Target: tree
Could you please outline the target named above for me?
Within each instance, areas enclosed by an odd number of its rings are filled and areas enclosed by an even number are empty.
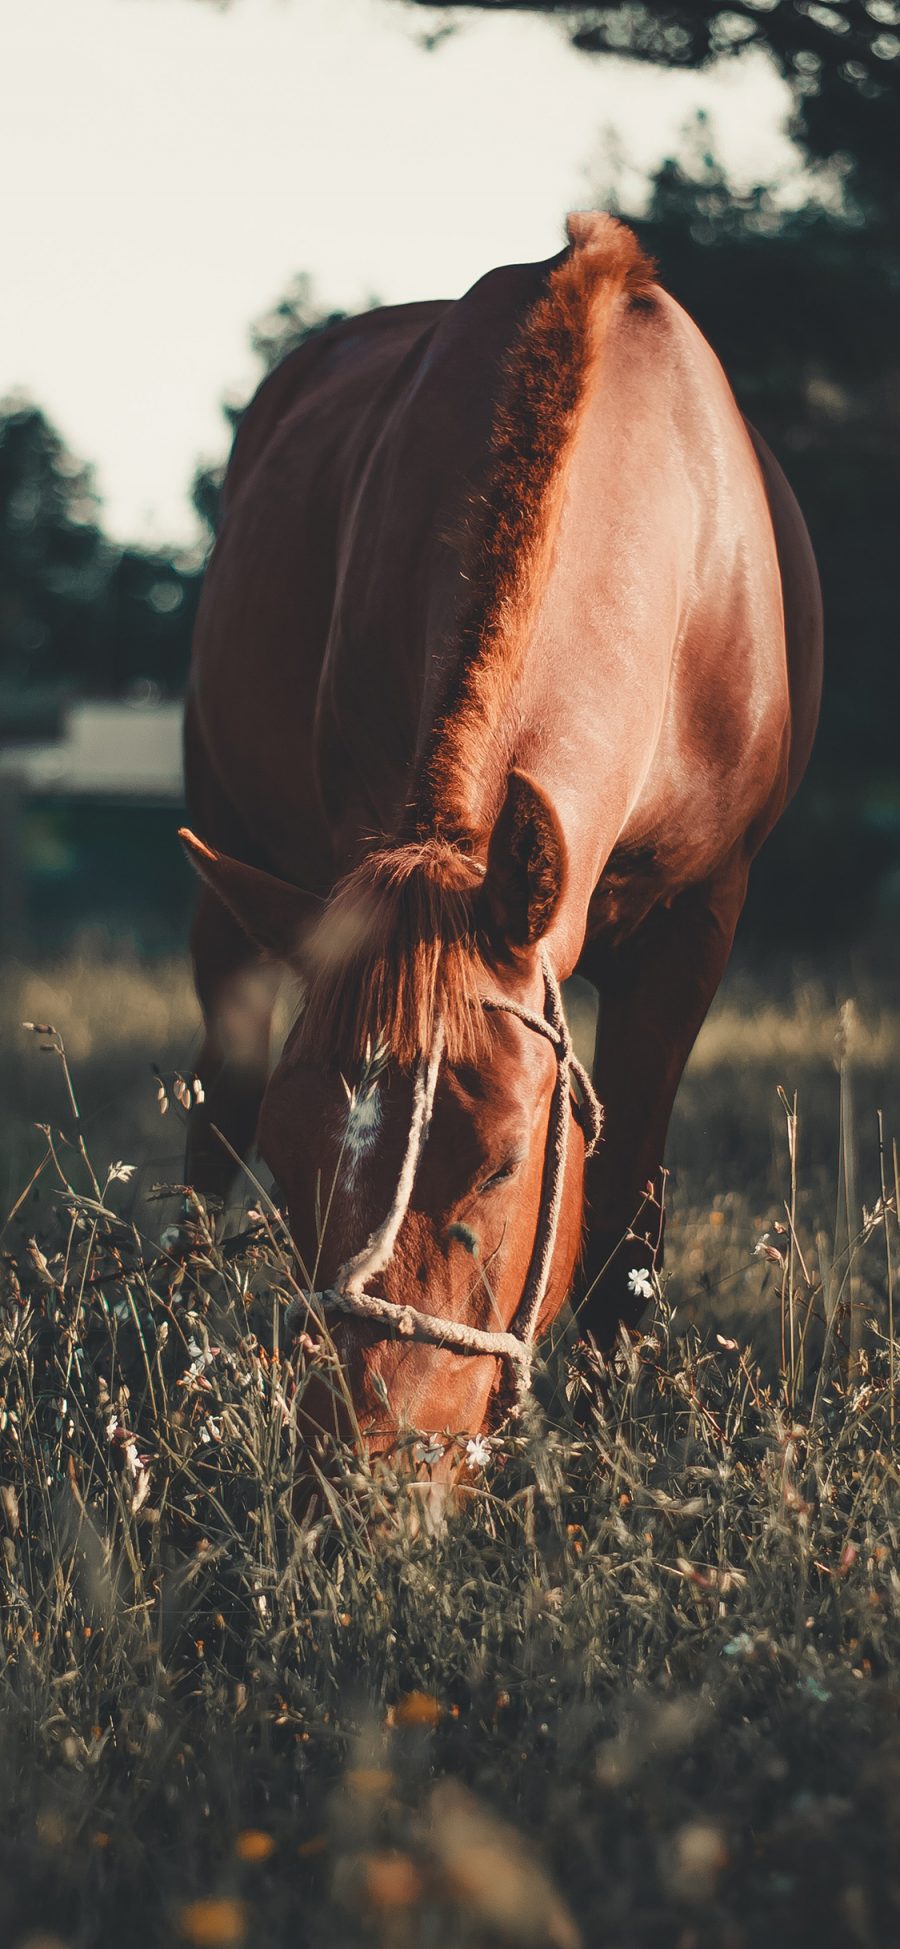
[[[757,47],[768,53],[791,86],[795,103],[793,133],[812,161],[838,164],[871,214],[877,208],[889,222],[900,205],[900,0],[608,0],[608,4],[573,4],[573,0],[404,0],[407,5],[426,7],[432,14],[441,9],[539,13],[559,16],[569,28],[574,46],[590,54],[610,54],[672,68],[701,68]]]
[[[281,298],[252,325],[250,335],[251,349],[260,361],[265,375],[271,371],[293,350],[310,338],[343,318],[346,314],[341,310],[324,311],[316,298],[312,281],[307,273],[301,272],[294,276]],[[378,299],[370,298],[365,310],[375,308]]]
[[[315,298],[312,281],[306,272],[294,276],[283,295],[251,327],[250,346],[261,365],[263,378],[305,341],[347,315],[339,310],[324,311]],[[228,460],[214,462],[202,462],[195,471],[191,489],[192,504],[211,537],[217,530],[221,492]],[[226,399],[222,407],[232,443],[249,402],[238,404]],[[368,308],[374,308],[378,300],[370,299]]]
[[[737,196],[711,150],[702,116],[677,159],[664,162],[652,180],[647,211],[631,217],[665,284],[691,313],[722,360],[742,408],[772,445],[795,488],[812,534],[825,600],[827,665],[822,720],[809,781],[756,871],[752,901],[761,936],[800,925],[807,929],[847,928],[881,878],[900,858],[896,784],[896,726],[900,705],[900,666],[896,654],[895,562],[900,480],[900,241],[859,220],[857,211],[810,206],[784,212],[763,186]]]
[[[142,679],[174,692],[183,684],[199,585],[198,570],[163,552],[115,545],[104,534],[91,469],[72,455],[39,406],[16,398],[0,409],[0,720],[7,734],[24,731],[37,702],[65,690],[115,696]]]
[[[0,404],[0,731],[19,736],[40,709],[49,708],[66,691],[117,696],[146,680],[168,693],[178,693],[185,681],[201,576],[196,563],[179,552],[115,545],[103,532],[99,500],[90,467],[72,455],[40,407],[21,397]],[[309,278],[300,274],[251,329],[251,345],[265,375],[299,344],[344,314],[325,311],[316,301]],[[197,468],[192,491],[195,506],[212,534],[224,467],[223,463]],[[222,409],[233,434],[245,408],[228,402]]]
[[[62,439],[38,407],[23,399],[13,399],[0,409],[0,676],[5,686],[37,684],[67,666],[74,669],[91,660],[96,642],[96,606],[108,571],[109,559],[98,521],[99,503],[90,469],[70,454]]]

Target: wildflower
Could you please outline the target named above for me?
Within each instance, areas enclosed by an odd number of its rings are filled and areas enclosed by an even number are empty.
[[[435,1727],[443,1715],[442,1705],[433,1695],[414,1690],[408,1694],[393,1708],[391,1716],[393,1724],[404,1727],[417,1726]]]
[[[467,1442],[465,1451],[466,1459],[473,1467],[484,1468],[490,1458],[490,1448],[488,1443],[481,1435]]]
[[[784,1265],[788,1247],[788,1235],[785,1227],[776,1222],[770,1231],[762,1234],[754,1247],[754,1256],[763,1258],[767,1261]]]
[[[178,1932],[182,1938],[197,1949],[238,1949],[245,1939],[247,1924],[246,1910],[243,1903],[229,1898],[214,1898],[192,1902],[181,1908],[176,1917]]]
[[[191,1359],[191,1365],[187,1372],[192,1378],[203,1371],[214,1360],[221,1350],[216,1346],[202,1347],[194,1336],[188,1339],[187,1349]]]
[[[119,1181],[127,1184],[134,1175],[136,1168],[135,1164],[127,1164],[121,1161],[109,1164],[107,1175],[107,1184]]]
[[[28,1252],[34,1266],[46,1283],[53,1285],[53,1279],[47,1259],[34,1237],[27,1241]]]
[[[328,1839],[327,1835],[319,1833],[299,1843],[296,1851],[299,1858],[304,1859],[313,1857],[326,1851],[328,1844]],[[304,1733],[303,1738],[308,1739],[309,1735]]]
[[[434,1464],[442,1458],[445,1452],[445,1445],[440,1440],[437,1434],[427,1436],[426,1441],[416,1444],[416,1454],[419,1461],[429,1466]]]
[[[135,1516],[140,1510],[149,1495],[151,1480],[148,1466],[142,1466],[135,1479],[135,1484],[132,1496],[131,1513]],[[146,1458],[141,1459],[146,1463]]]
[[[369,1766],[349,1768],[344,1775],[344,1785],[352,1793],[367,1797],[381,1798],[389,1794],[393,1786],[393,1773],[382,1767]]]
[[[264,1830],[254,1829],[244,1829],[236,1835],[234,1845],[234,1852],[238,1859],[244,1862],[255,1864],[264,1862],[269,1859],[275,1850],[275,1839]]]
[[[700,1907],[713,1899],[719,1877],[729,1861],[724,1837],[718,1827],[702,1822],[690,1822],[679,1829],[674,1838],[674,1855],[668,1874],[669,1888],[678,1899]]]
[[[416,1904],[422,1893],[421,1876],[410,1856],[398,1851],[393,1850],[367,1855],[363,1860],[364,1887],[368,1905],[375,1910],[385,1910],[409,1908]]]
[[[634,1296],[649,1300],[653,1295],[653,1286],[651,1276],[647,1270],[640,1268],[633,1268],[628,1275],[628,1284],[629,1290]]]
[[[212,1393],[212,1386],[205,1371],[222,1350],[217,1346],[202,1347],[194,1336],[188,1340],[187,1350],[190,1356],[190,1365],[178,1381],[179,1386]]]

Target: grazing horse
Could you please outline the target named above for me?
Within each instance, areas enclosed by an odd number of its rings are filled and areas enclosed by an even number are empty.
[[[197,626],[186,728],[189,852],[203,880],[192,945],[207,1034],[198,1068],[207,1093],[189,1128],[188,1175],[201,1191],[225,1194],[233,1165],[215,1130],[239,1153],[257,1139],[283,1193],[304,1272],[330,1316],[358,1423],[377,1452],[405,1426],[478,1433],[507,1379],[527,1381],[530,1345],[561,1308],[580,1262],[581,1321],[603,1348],[643,1307],[641,1273],[655,1260],[664,1140],[679,1078],[729,957],[751,861],[803,776],[814,734],[820,690],[821,620],[817,574],[803,518],[777,463],[740,413],[715,355],[682,308],[658,286],[632,232],[606,215],[571,216],[566,249],[546,263],[494,269],[458,301],[389,307],[327,328],[294,351],[262,385],[239,428]],[[576,970],[598,988],[601,1009],[591,1079],[575,1063],[558,988]],[[267,1063],[273,990],[283,963],[302,974],[306,1001],[271,1078]]]

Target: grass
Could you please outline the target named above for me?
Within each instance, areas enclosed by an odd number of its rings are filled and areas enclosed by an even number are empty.
[[[220,1249],[197,1218],[195,1251],[177,1266],[154,1247],[162,1220],[148,1187],[181,1171],[177,1102],[160,1120],[153,1069],[190,1071],[193,1015],[181,965],[153,974],[73,962],[55,970],[7,974],[5,1086],[16,1107],[6,1151],[11,1205],[48,1149],[50,1129],[54,1151],[8,1232],[0,1295],[0,1509],[5,1671],[0,1736],[0,1941],[14,1949],[107,1945],[371,1944],[384,1949],[522,1944],[646,1949],[881,1943],[898,1935],[900,1778],[900,1510],[887,1313],[899,1246],[889,1143],[883,1208],[875,1113],[897,1078],[896,1016],[864,981],[842,1078],[834,1065],[838,1011],[829,994],[735,977],[716,1006],[685,1081],[673,1130],[669,1270],[646,1328],[603,1377],[563,1338],[550,1356],[540,1407],[502,1433],[466,1506],[439,1535],[423,1535],[409,1477],[335,1457],[340,1491],[304,1520],[295,1506],[296,1414],[308,1372],[282,1358],[280,1323],[294,1273],[277,1229]],[[21,1015],[65,1030],[96,1187],[78,1147],[58,1058],[10,1030]],[[142,1165],[130,1182],[106,1175],[117,1158]],[[412,1471],[427,1478],[428,1430]],[[763,1230],[780,1256],[753,1256]]]

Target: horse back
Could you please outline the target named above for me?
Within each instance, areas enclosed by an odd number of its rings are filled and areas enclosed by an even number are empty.
[[[317,696],[335,600],[342,529],[397,372],[426,338],[445,306],[437,302],[387,307],[331,325],[296,347],[262,383],[240,423],[225,481],[221,527],[207,570],[195,634],[186,733],[186,780],[189,811],[209,842],[242,850],[242,856],[296,878],[300,853],[304,881],[327,888],[332,877],[331,838],[314,783],[313,732]]]

